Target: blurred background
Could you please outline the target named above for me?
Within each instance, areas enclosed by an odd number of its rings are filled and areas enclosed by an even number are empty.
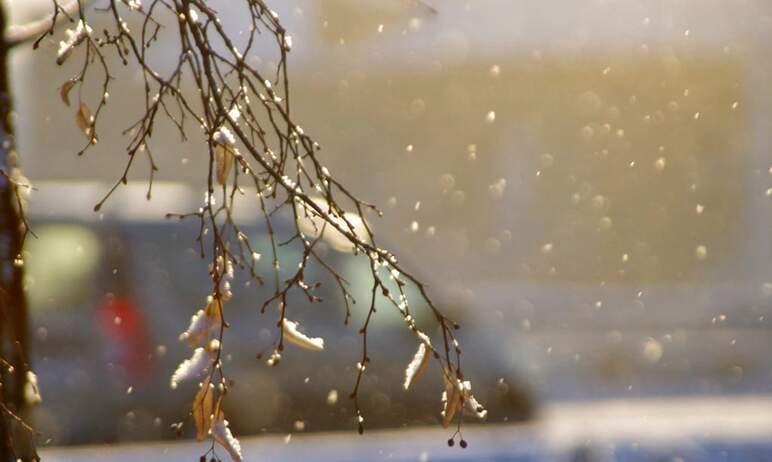
[[[441,308],[460,323],[466,373],[489,410],[488,424],[470,431],[494,449],[502,440],[521,441],[522,459],[484,453],[475,460],[543,460],[535,440],[570,442],[566,460],[772,460],[772,151],[772,4],[762,0],[622,0],[542,1],[288,0],[272,4],[295,40],[289,63],[295,118],[322,144],[322,157],[334,175],[386,211],[384,218],[371,220],[382,241],[428,283]],[[199,144],[181,142],[174,130],[156,132],[154,150],[159,169],[152,202],[145,201],[147,167],[136,169],[128,185],[97,214],[91,208],[121,174],[126,159],[120,133],[139,111],[140,76],[133,71],[121,74],[114,85],[100,143],[82,159],[74,156],[84,141],[57,90],[79,64],[55,65],[56,40],[45,39],[39,52],[20,46],[11,61],[22,169],[36,187],[30,202],[30,222],[39,239],[29,239],[25,257],[33,324],[33,358],[44,401],[35,412],[38,429],[55,445],[92,444],[176,438],[169,424],[185,420],[184,435],[193,435],[186,408],[195,387],[172,392],[168,376],[188,352],[176,339],[208,292],[206,267],[197,254],[196,226],[164,221],[164,213],[192,211],[202,199],[206,159]],[[362,307],[356,307],[352,327],[343,327],[344,309],[338,293],[328,284],[325,304],[297,307],[299,321],[328,342],[325,353],[288,351],[280,368],[270,369],[255,356],[271,347],[273,318],[258,311],[269,290],[236,278],[224,368],[236,382],[226,412],[237,435],[276,433],[282,435],[355,428],[348,396],[356,376]],[[373,362],[365,377],[364,408],[370,429],[438,424],[440,374],[428,374],[409,393],[401,390],[402,374],[414,350],[399,316],[380,310],[373,333]],[[364,300],[370,283],[365,260],[328,251]],[[50,11],[49,3],[42,1],[16,3],[11,16],[19,24]],[[244,207],[241,220],[255,242],[269,245],[256,211]],[[161,66],[177,44],[163,32],[151,60]],[[649,445],[644,444],[651,428],[687,439]],[[223,0],[218,6],[226,26],[237,28],[240,20]],[[253,63],[271,68],[271,44],[266,41]],[[284,254],[289,268],[300,255]],[[433,435],[437,447],[450,435]],[[100,13],[90,17],[98,31]]]

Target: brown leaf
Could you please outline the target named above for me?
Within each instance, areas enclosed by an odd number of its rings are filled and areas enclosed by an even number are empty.
[[[211,427],[212,417],[214,412],[213,405],[213,399],[214,391],[210,385],[210,380],[208,376],[196,394],[192,404],[192,413],[196,429],[196,439],[200,441],[206,438]]]
[[[224,412],[222,408],[223,402],[223,397],[224,396],[220,395],[215,406],[213,414],[214,421],[223,421],[224,419]]]
[[[448,396],[448,400],[446,404],[445,413],[443,417],[443,427],[448,427],[454,416],[460,402],[460,395],[457,387],[453,387],[451,391]]]
[[[210,302],[209,302],[205,308],[206,315],[213,318],[219,318],[222,311],[222,303],[220,299],[215,298]]]
[[[443,376],[445,384],[446,399],[445,403],[443,419],[442,423],[443,427],[447,427],[452,421],[461,401],[461,391],[458,385],[458,380],[453,372],[445,369]]]
[[[421,343],[413,359],[406,369],[405,374],[404,389],[407,390],[420,376],[424,372],[428,365],[430,356],[426,343]]]
[[[221,396],[216,407],[215,417],[211,424],[211,429],[214,440],[222,446],[227,451],[234,462],[242,462],[243,458],[240,443],[232,434],[224,417],[221,406],[222,396]]]
[[[215,151],[216,173],[216,178],[219,184],[225,184],[229,174],[233,166],[235,155],[233,147],[225,144],[215,144]]]
[[[97,142],[97,137],[94,130],[94,120],[91,111],[85,103],[81,102],[78,110],[76,114],[76,122],[78,126],[93,145]]]
[[[304,349],[314,351],[320,351],[324,350],[324,339],[319,337],[312,338],[301,332],[298,329],[299,325],[298,323],[284,318],[282,322],[283,324],[283,331],[284,339]]]
[[[220,325],[221,315],[221,301],[216,299],[207,304],[205,308],[200,310],[193,315],[189,328],[179,336],[180,341],[185,341],[191,348],[195,348],[205,343],[208,338],[210,332],[215,329]]]
[[[77,84],[78,80],[76,79],[72,79],[65,82],[60,88],[60,96],[63,102],[68,106],[70,106],[69,94],[73,87]]]

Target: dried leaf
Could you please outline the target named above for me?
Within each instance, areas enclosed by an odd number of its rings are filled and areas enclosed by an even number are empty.
[[[179,382],[199,376],[205,371],[207,370],[214,360],[214,355],[213,353],[202,348],[197,348],[189,359],[184,360],[178,367],[172,376],[170,384],[173,389],[176,388]]]
[[[222,311],[222,302],[218,299],[214,299],[208,303],[205,309],[207,316],[212,317],[216,317],[219,319],[220,314]]]
[[[60,41],[56,61],[58,65],[62,65],[72,53],[72,52],[87,36],[92,34],[93,29],[82,20],[80,20],[74,30],[68,29],[65,30],[66,40]]]
[[[228,426],[228,421],[224,419],[224,413],[223,413],[219,402],[218,404],[215,419],[212,424],[211,432],[216,442],[225,448],[234,462],[241,462],[243,459],[240,443],[232,434]]]
[[[408,366],[405,372],[404,390],[408,390],[410,386],[424,371],[428,365],[430,355],[427,354],[428,350],[426,343],[421,343],[413,359]]]
[[[78,110],[76,113],[76,122],[78,126],[91,143],[94,144],[98,141],[94,129],[94,120],[91,111],[85,103],[81,102]]]
[[[179,336],[179,341],[184,341],[192,348],[203,345],[206,341],[210,332],[220,326],[220,301],[214,300],[203,309],[198,310],[192,317],[190,324],[187,330]]]
[[[283,326],[284,338],[288,341],[302,348],[314,351],[322,351],[324,348],[324,339],[319,337],[313,338],[309,337],[298,330],[298,323],[289,320],[285,318],[283,321]]]
[[[199,309],[192,317],[188,329],[179,336],[179,340],[184,341],[191,347],[199,346],[207,339],[209,330],[212,323],[206,314],[205,310]]]
[[[235,161],[235,153],[233,147],[225,144],[215,144],[215,151],[216,177],[219,184],[225,184]]]
[[[447,427],[452,421],[456,411],[457,410],[461,400],[461,394],[458,386],[452,384],[448,381],[446,381],[446,390],[444,394],[444,409],[442,413],[443,419],[442,423],[443,427]]]
[[[225,184],[235,161],[236,151],[235,145],[236,139],[232,132],[226,127],[222,126],[215,131],[212,138],[214,144],[215,156],[216,178],[219,184]]]
[[[366,224],[361,216],[352,212],[343,212],[342,216],[331,210],[326,200],[321,197],[310,197],[312,201],[324,212],[328,215],[330,223],[325,226],[325,219],[310,206],[298,199],[299,210],[297,220],[299,230],[306,236],[316,238],[321,235],[327,244],[333,249],[340,252],[352,253],[356,251],[356,247],[345,234],[334,228],[331,224],[335,224],[344,230],[350,232],[362,242],[370,243],[369,235]]]
[[[479,419],[484,419],[487,415],[487,411],[476,399],[473,395],[470,394],[465,398],[462,410],[464,415],[473,416]]]
[[[472,387],[470,381],[464,381],[456,380],[460,398],[463,403],[462,411],[463,415],[474,416],[480,419],[485,418],[487,414],[487,410],[480,404],[472,394]]]
[[[212,416],[214,412],[213,403],[214,391],[213,387],[210,383],[210,379],[208,376],[200,387],[194,398],[192,405],[192,413],[196,429],[196,439],[200,441],[206,437],[212,424]]]
[[[68,106],[70,106],[70,102],[69,95],[70,92],[79,81],[76,79],[72,79],[65,82],[60,88],[60,96],[63,102]]]
[[[443,419],[443,426],[447,427],[453,419],[456,412],[462,404],[462,414],[473,416],[482,419],[487,416],[487,412],[471,393],[471,381],[462,381],[456,378],[452,372],[445,369],[443,377],[445,385],[445,391],[442,398],[444,406],[442,413]]]

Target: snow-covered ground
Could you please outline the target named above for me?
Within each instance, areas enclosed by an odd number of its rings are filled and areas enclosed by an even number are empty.
[[[318,461],[322,462],[387,461],[588,461],[602,462],[653,461],[759,461],[772,459],[772,398],[765,396],[746,396],[739,398],[612,401],[577,404],[556,404],[545,407],[540,418],[530,425],[479,425],[464,427],[464,437],[469,444],[468,448],[448,447],[446,441],[453,431],[436,428],[367,432],[362,437],[352,432],[252,437],[242,439],[243,452],[247,461]],[[50,448],[41,451],[44,460],[53,462],[66,461],[163,461],[194,460],[208,449],[208,443],[180,442],[130,444],[132,445]]]

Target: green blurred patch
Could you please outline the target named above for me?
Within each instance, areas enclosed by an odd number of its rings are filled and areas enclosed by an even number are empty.
[[[53,310],[79,307],[91,294],[102,252],[102,248],[98,235],[84,226],[69,224],[49,224],[35,227],[37,238],[27,239],[25,249],[26,286],[31,308],[35,310]]]

